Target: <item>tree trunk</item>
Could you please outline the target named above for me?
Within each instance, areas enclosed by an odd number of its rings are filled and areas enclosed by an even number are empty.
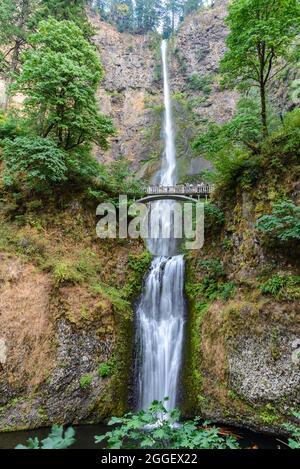
[[[261,80],[260,87],[261,109],[262,133],[265,138],[268,134],[267,118],[266,101],[266,94],[265,85]]]

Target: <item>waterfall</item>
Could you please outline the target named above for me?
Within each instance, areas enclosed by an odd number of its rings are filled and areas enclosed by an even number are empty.
[[[136,332],[139,345],[138,402],[139,408],[145,409],[155,400],[161,400],[168,396],[166,407],[169,411],[176,406],[179,376],[182,354],[185,309],[184,296],[184,260],[182,255],[175,255],[176,240],[171,239],[149,239],[148,244],[150,251],[155,254],[148,274],[145,281],[145,285],[136,312],[136,319],[137,325]],[[176,183],[176,157],[174,133],[172,122],[172,112],[167,60],[167,41],[163,40],[161,47],[163,70],[164,98],[164,136],[165,148],[163,156],[161,169],[158,175],[161,185],[172,185]],[[172,209],[173,201],[160,201],[152,203],[151,209],[156,227],[171,222],[165,214]]]

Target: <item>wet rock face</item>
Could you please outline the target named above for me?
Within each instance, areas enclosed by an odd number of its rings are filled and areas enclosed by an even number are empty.
[[[205,316],[201,328],[201,356],[199,369],[202,377],[201,402],[201,411],[203,416],[217,421],[239,425],[261,431],[280,433],[284,432],[283,424],[289,420],[293,409],[297,409],[300,403],[300,324],[298,316],[299,302],[275,302],[271,300],[260,299],[255,302],[249,298],[245,298],[243,293],[225,305],[219,302],[212,305]]]
[[[95,330],[76,330],[67,322],[63,320],[57,324],[57,333],[56,338],[58,346],[57,351],[57,365],[52,374],[46,389],[45,396],[45,411],[51,421],[57,421],[63,417],[64,421],[78,422],[91,417],[91,411],[96,404],[100,396],[106,391],[107,381],[102,379],[97,372],[100,363],[105,362],[111,353],[112,345],[109,340],[101,342]],[[80,380],[86,376],[92,376],[91,381],[86,388],[80,385]]]
[[[233,116],[235,109],[238,96],[236,92],[227,90],[223,91],[220,89],[218,73],[219,65],[220,61],[225,53],[226,47],[225,43],[228,30],[224,22],[227,12],[228,0],[224,0],[217,3],[214,8],[210,9],[201,10],[197,13],[188,17],[183,23],[179,30],[174,44],[175,54],[175,59],[173,63],[172,80],[174,90],[186,92],[191,99],[202,97],[202,102],[195,106],[195,112],[203,119],[207,119],[219,123],[225,122]],[[195,75],[207,79],[207,84],[210,88],[210,91],[203,92],[204,86],[199,85],[199,89],[193,90],[189,84],[191,79]]]
[[[0,420],[0,430],[28,428],[57,423],[78,423],[82,421],[97,419],[97,402],[107,393],[108,379],[101,378],[97,372],[100,363],[107,359],[107,353],[111,348],[111,344],[100,341],[95,330],[76,329],[63,319],[57,323],[57,329],[51,340],[58,346],[54,358],[55,364],[49,377],[41,386],[38,393],[25,392],[25,389],[14,389],[1,378],[1,395],[6,397],[1,405],[9,404],[2,408]],[[81,379],[86,376],[92,376],[87,387],[81,386]]]
[[[282,330],[279,336],[274,339],[268,331],[261,337],[254,336],[240,337],[234,348],[232,346],[228,361],[231,386],[235,390],[248,401],[255,402],[271,401],[275,402],[281,399],[285,396],[296,396],[300,389],[300,369],[294,345],[297,340],[297,336],[292,334],[287,334],[287,331]],[[272,345],[276,339],[276,344]]]
[[[117,130],[116,136],[111,139],[111,148],[105,153],[98,148],[94,149],[97,157],[100,161],[111,161],[123,157],[131,161],[134,168],[141,167],[141,161],[147,159],[151,151],[151,146],[147,145],[144,138],[145,130],[153,125],[153,113],[147,107],[148,96],[160,95],[161,89],[154,81],[154,70],[156,63],[155,50],[152,43],[154,39],[149,36],[145,36],[120,33],[112,26],[102,21],[95,15],[90,18],[96,32],[93,41],[99,51],[100,57],[105,71],[105,75],[98,92],[99,105],[102,112],[111,116]]]

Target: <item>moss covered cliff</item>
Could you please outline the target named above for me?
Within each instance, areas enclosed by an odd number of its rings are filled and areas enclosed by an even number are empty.
[[[293,410],[300,410],[300,285],[299,244],[292,242],[279,242],[258,230],[257,222],[261,215],[271,212],[275,200],[290,200],[296,207],[299,202],[299,167],[297,163],[297,152],[287,150],[277,138],[270,138],[261,153],[260,160],[261,170],[249,186],[239,183],[230,191],[230,185],[216,192],[210,204],[215,210],[207,210],[206,238],[203,249],[187,254],[187,270],[186,291],[190,306],[187,330],[183,385],[184,389],[183,407],[188,414],[199,414],[215,420],[267,431],[282,431],[282,423],[291,418]],[[275,154],[279,160],[274,168]]]
[[[150,257],[141,242],[101,241],[96,237],[94,211],[86,207],[82,200],[66,199],[58,207],[45,201],[27,206],[22,215],[8,214],[8,203],[1,212],[0,247],[0,317],[0,430],[5,431],[61,423],[96,422],[110,415],[121,415],[127,408],[132,349],[133,317],[132,303],[140,292],[143,276],[149,265]]]

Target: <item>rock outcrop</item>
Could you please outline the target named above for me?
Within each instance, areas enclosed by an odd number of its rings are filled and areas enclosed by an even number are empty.
[[[95,152],[98,159],[105,162],[115,160],[123,157],[130,161],[135,171],[139,169],[139,174],[147,175],[147,162],[150,158],[156,143],[146,138],[147,130],[154,125],[155,117],[151,108],[148,104],[153,99],[161,101],[161,87],[154,79],[154,72],[158,62],[157,54],[158,38],[154,35],[135,35],[127,33],[119,33],[115,27],[100,20],[97,14],[90,17],[96,32],[93,41],[98,49],[105,71],[105,75],[98,92],[99,105],[102,112],[112,117],[117,131],[115,137],[111,139],[111,147],[106,153],[96,148]]]

